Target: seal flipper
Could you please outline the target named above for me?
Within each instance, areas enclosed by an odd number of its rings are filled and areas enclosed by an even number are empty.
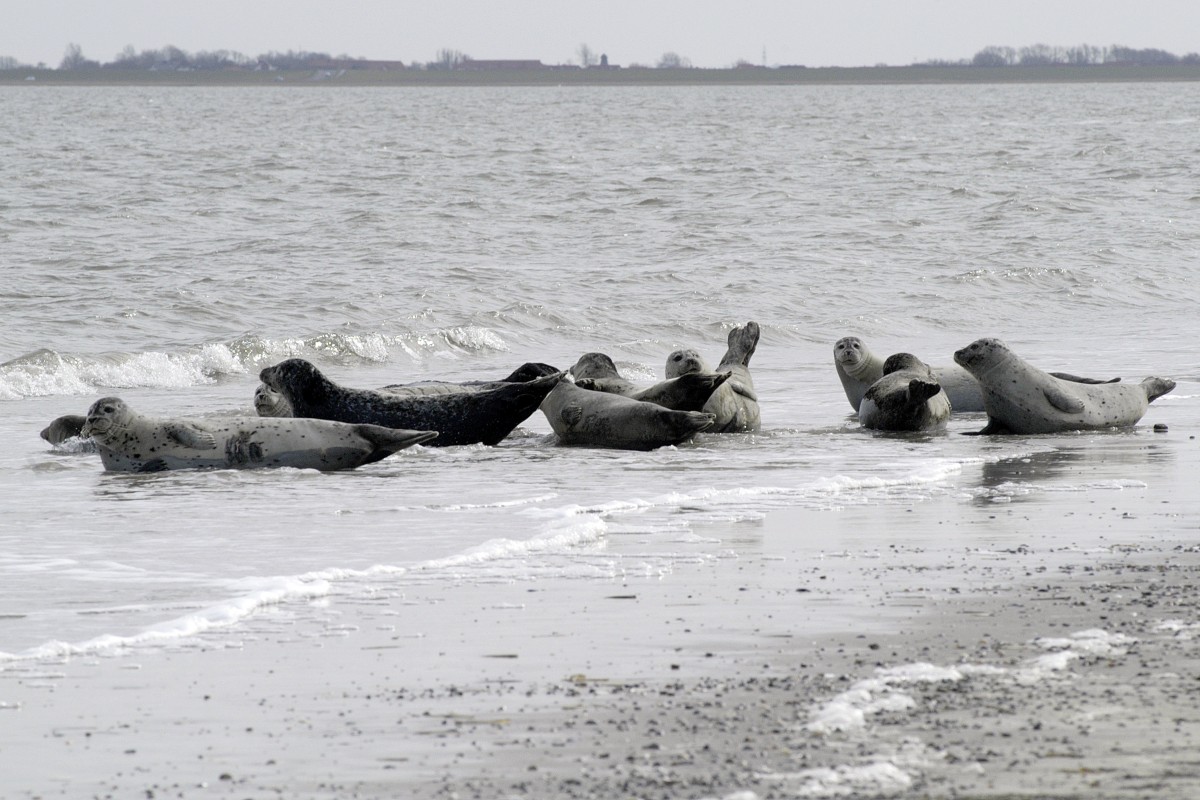
[[[910,400],[914,402],[924,402],[937,395],[942,389],[940,384],[935,381],[931,381],[917,378],[910,380],[908,387],[908,392]]]
[[[1120,377],[1109,379],[1098,379],[1076,376],[1069,373],[1061,372],[1050,372],[1049,374],[1061,380],[1076,383],[1094,385],[1117,383],[1121,381]]]
[[[197,450],[205,450],[216,449],[216,440],[212,434],[188,423],[168,423],[163,426],[167,436],[177,444]]]
[[[372,458],[364,463],[372,463],[398,451],[419,444],[433,440],[439,435],[437,431],[422,431],[390,428],[369,424],[361,424],[356,426],[356,432],[377,449]]]
[[[1013,432],[1010,428],[990,417],[989,416],[988,422],[982,430],[971,432],[964,432],[963,435],[971,436],[992,435],[1003,435],[1012,434]]]
[[[759,402],[757,396],[753,389],[750,388],[739,382],[729,381],[727,384],[734,392],[755,402]]]
[[[540,362],[527,362],[516,369],[508,376],[500,380],[503,382],[527,382],[537,378],[555,374],[560,371],[554,367]]]
[[[748,368],[750,360],[754,353],[760,337],[760,327],[756,322],[748,321],[746,325],[737,327],[731,330],[728,336],[728,349],[721,361],[717,371],[721,371],[728,365],[740,365]]]
[[[1042,392],[1044,397],[1053,407],[1065,413],[1079,413],[1084,410],[1085,404],[1079,399],[1065,392],[1059,386],[1050,386],[1043,388]]]
[[[574,427],[581,421],[584,415],[582,407],[578,405],[568,405],[560,411],[560,416],[564,423],[569,427]]]

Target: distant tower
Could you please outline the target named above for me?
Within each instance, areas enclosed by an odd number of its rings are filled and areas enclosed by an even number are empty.
[[[762,66],[765,67],[767,66],[767,52],[764,44],[762,51]]]
[[[600,59],[600,67],[604,68],[608,68],[608,59],[606,54],[601,54]]]

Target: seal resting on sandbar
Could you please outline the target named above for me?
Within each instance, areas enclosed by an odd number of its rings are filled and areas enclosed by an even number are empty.
[[[636,450],[648,450],[679,443],[712,426],[715,418],[710,414],[693,411],[678,411],[613,393],[590,390],[578,387],[569,378],[559,383],[543,402],[541,408],[561,444]]]
[[[864,427],[887,431],[924,431],[944,424],[950,415],[951,404],[929,366],[912,354],[900,353],[890,356],[884,363],[882,376],[870,386],[864,395],[858,411],[859,420]]]
[[[954,353],[955,361],[971,373],[981,386],[988,417],[988,424],[978,434],[1035,434],[1082,430],[1098,430],[1135,425],[1146,413],[1149,403],[1176,387],[1173,380],[1150,376],[1138,384],[1086,384],[1062,379],[1033,367],[1014,353],[998,339],[983,338]]]
[[[511,383],[497,388],[474,392],[405,396],[382,391],[347,388],[334,383],[307,360],[293,358],[262,370],[259,378],[269,389],[282,395],[296,416],[406,428],[439,430],[439,437],[427,443],[432,447],[481,443],[494,446],[532,414],[565,373],[556,373],[529,381]]]
[[[860,337],[848,336],[840,339],[834,344],[834,363],[847,398],[855,411],[859,410],[861,401],[868,388],[883,375],[884,360],[870,351]],[[956,365],[930,367],[936,379],[949,399],[953,413],[985,411],[983,393],[970,373]],[[1049,373],[1063,380],[1091,384],[1119,382],[1119,378],[1106,381],[1080,377],[1061,372]]]
[[[204,419],[156,419],[138,414],[119,398],[107,397],[94,402],[88,412],[82,434],[94,440],[106,470],[124,472],[152,472],[183,469],[230,469],[286,467],[327,471],[349,469],[380,460],[400,450],[435,438],[436,431],[400,430],[371,425],[355,425],[314,419],[239,417]]]
[[[734,432],[757,431],[760,427],[760,411],[748,365],[760,338],[760,328],[756,322],[750,321],[744,325],[733,328],[728,335],[728,349],[717,368],[716,373],[731,372],[731,377],[716,389],[702,410],[715,416],[715,422],[709,432]],[[673,351],[667,358],[665,373],[668,379],[695,372],[712,373],[698,353],[690,348]]]

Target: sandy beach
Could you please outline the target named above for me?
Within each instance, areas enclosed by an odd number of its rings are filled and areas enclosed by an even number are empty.
[[[412,574],[350,601],[323,599],[299,619],[260,613],[246,622],[240,643],[215,647],[202,636],[165,650],[11,665],[0,676],[0,758],[9,797],[644,797],[648,798],[901,797],[1194,797],[1200,790],[1196,755],[1200,694],[1198,502],[1183,476],[1196,474],[1197,442],[1184,432],[1088,436],[1079,450],[986,465],[953,481],[943,497],[913,503],[774,512],[761,521],[712,526],[704,535],[720,541],[716,557],[676,557],[670,570],[652,567],[633,536],[608,541],[618,578],[495,581],[466,567],[454,592]],[[1140,457],[1149,464],[1144,485],[1108,482]],[[1058,482],[1091,488],[1056,492]]]

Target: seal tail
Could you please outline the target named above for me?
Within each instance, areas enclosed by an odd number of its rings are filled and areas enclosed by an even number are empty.
[[[554,367],[540,362],[527,362],[516,369],[508,376],[502,379],[502,382],[528,382],[538,378],[555,374],[561,371]]]
[[[1147,403],[1152,402],[1162,396],[1172,391],[1176,385],[1175,381],[1170,379],[1155,377],[1149,377],[1143,380],[1141,384],[1147,395]]]
[[[368,424],[355,425],[357,433],[376,448],[378,458],[373,460],[379,460],[400,450],[435,439],[439,435],[437,431],[421,431],[392,428]]]
[[[679,416],[674,417],[676,431],[683,439],[700,432],[709,429],[716,422],[716,416],[709,413],[689,411],[685,412],[671,412]]]
[[[757,322],[749,321],[743,326],[736,327],[730,331],[728,338],[728,349],[720,364],[719,369],[729,365],[740,365],[748,368],[750,360],[754,353],[760,337],[760,328]]]

